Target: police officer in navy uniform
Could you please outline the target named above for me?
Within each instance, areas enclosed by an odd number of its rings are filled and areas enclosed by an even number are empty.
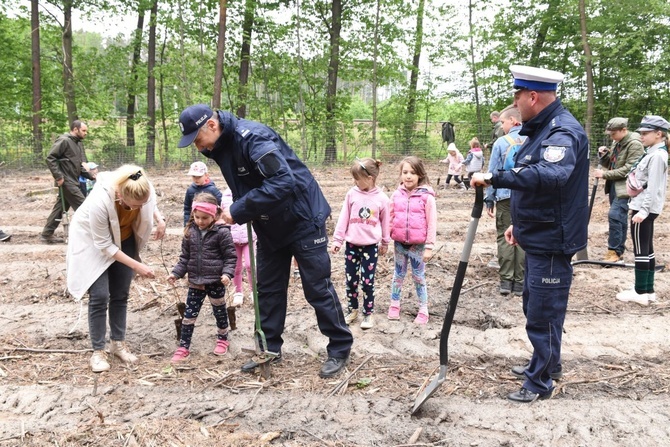
[[[327,249],[328,241],[325,221],[331,210],[318,184],[307,167],[299,160],[295,153],[274,130],[260,123],[238,118],[229,112],[221,111],[213,112],[207,105],[200,104],[187,107],[180,115],[180,126],[183,136],[177,146],[185,147],[193,143],[203,155],[216,161],[233,195],[234,202],[221,216],[227,224],[244,224],[251,221],[258,238],[257,261],[257,283],[261,327],[266,337],[268,351],[280,353],[287,309],[287,298],[292,256],[298,263],[305,297],[315,311],[320,331],[330,339],[327,348],[328,358],[321,368],[320,376],[326,378],[336,376],[346,366],[353,341],[353,337],[345,322],[343,313],[338,297],[331,281],[331,262]],[[259,365],[253,360],[242,366],[242,371],[251,372]]]
[[[525,380],[521,389],[507,396],[511,401],[526,402],[551,397],[554,388],[552,378],[561,375],[561,340],[572,278],[571,257],[587,245],[589,149],[587,136],[582,126],[564,107],[556,95],[557,86],[563,79],[563,75],[555,71],[532,67],[512,65],[510,69],[514,78],[514,106],[519,109],[523,124],[519,134],[528,136],[517,155],[513,170],[474,174],[471,186],[492,185],[496,188],[511,188],[511,211],[512,223],[505,235],[509,243],[520,245],[526,253],[523,295],[523,311],[527,318],[526,331],[534,350],[530,362],[523,371]]]

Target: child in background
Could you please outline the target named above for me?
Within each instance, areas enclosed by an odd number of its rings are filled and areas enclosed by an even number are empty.
[[[440,161],[440,163],[448,163],[448,174],[445,183],[444,188],[447,189],[453,176],[457,184],[464,190],[468,188],[468,185],[464,184],[461,179],[461,175],[464,158],[463,157],[456,147],[454,143],[449,143],[447,150],[448,154],[446,158]]]
[[[217,325],[217,340],[213,353],[217,355],[224,355],[228,350],[228,319],[225,301],[225,287],[229,285],[234,274],[236,259],[234,244],[229,227],[215,223],[220,218],[221,210],[215,197],[208,193],[200,193],[194,197],[191,214],[184,232],[181,257],[166,280],[172,285],[178,279],[188,274],[189,287],[184,315],[182,322],[179,346],[172,358],[173,363],[184,361],[188,356],[195,323],[206,295],[209,295]]]
[[[400,164],[400,185],[391,197],[391,237],[394,241],[394,256],[395,266],[392,287],[391,303],[388,313],[388,320],[400,320],[400,301],[403,281],[406,275],[408,260],[411,265],[413,278],[419,302],[419,310],[414,323],[422,325],[426,324],[429,318],[425,271],[425,261],[431,257],[432,251],[436,238],[437,213],[436,209],[435,194],[430,185],[423,162],[418,157],[410,156],[403,159]]]
[[[198,161],[191,164],[190,169],[187,175],[192,176],[193,183],[188,188],[185,195],[184,206],[184,226],[186,226],[189,221],[194,196],[198,193],[211,193],[217,200],[217,204],[220,205],[222,198],[222,194],[210,178],[208,173],[208,169],[205,163]]]
[[[243,305],[243,270],[246,270],[249,287],[252,288],[251,268],[249,254],[249,245],[247,229],[246,225],[233,224],[230,228],[236,252],[237,260],[233,280],[235,288],[232,305],[236,307]],[[221,209],[227,209],[233,202],[232,191],[228,188],[223,192]],[[253,244],[256,240],[256,235],[252,228],[252,232]]]
[[[475,136],[470,142],[470,150],[468,154],[463,163],[466,167],[466,170],[468,174],[467,182],[465,182],[467,188],[468,187],[472,178],[473,173],[480,172],[482,171],[485,163],[484,155],[479,141]]]
[[[86,165],[84,167],[89,173],[93,178],[93,180],[84,177],[80,175],[79,178],[79,183],[80,189],[85,198],[89,194],[93,187],[95,183],[95,179],[98,173],[98,165],[93,162],[83,162],[82,165]]]
[[[338,219],[333,237],[332,253],[338,253],[345,242],[345,259],[346,291],[348,303],[345,319],[347,326],[357,320],[359,312],[359,285],[364,295],[363,302],[363,319],[360,326],[363,330],[373,327],[375,269],[378,261],[378,254],[385,255],[390,241],[389,232],[389,200],[385,193],[376,187],[376,180],[379,174],[380,162],[371,158],[364,158],[355,162],[351,169],[351,174],[356,185],[348,191]]]

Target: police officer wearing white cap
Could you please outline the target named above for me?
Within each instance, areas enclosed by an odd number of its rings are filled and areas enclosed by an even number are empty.
[[[665,204],[668,170],[668,131],[670,123],[660,116],[650,115],[644,117],[638,130],[646,150],[645,154],[634,166],[629,177],[634,176],[637,183],[642,186],[642,190],[630,198],[629,207],[631,214],[631,233],[635,258],[635,284],[633,289],[622,291],[616,297],[619,301],[632,302],[645,306],[657,300],[654,288],[655,270],[655,254],[653,246],[654,222],[661,212]]]
[[[526,253],[523,295],[523,310],[527,318],[526,331],[534,350],[529,364],[525,367],[513,367],[514,374],[520,372],[525,380],[521,389],[507,396],[511,400],[525,403],[550,397],[554,389],[553,380],[561,376],[561,340],[572,277],[571,257],[587,244],[588,202],[589,142],[583,127],[562,105],[556,94],[557,87],[564,77],[560,72],[540,68],[512,65],[510,69],[514,78],[514,105],[520,112],[523,124],[519,134],[528,136],[516,155],[515,166],[512,170],[473,175],[472,186],[492,185],[496,188],[512,189],[511,200],[512,225],[505,234],[508,243],[520,245]]]

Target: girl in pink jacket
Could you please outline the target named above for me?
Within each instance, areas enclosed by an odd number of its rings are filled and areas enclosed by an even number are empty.
[[[437,214],[436,209],[435,194],[429,183],[426,171],[422,161],[418,157],[410,156],[403,159],[400,164],[400,184],[397,190],[391,195],[391,237],[394,241],[394,256],[395,266],[392,286],[391,303],[388,313],[388,320],[400,320],[400,301],[403,282],[407,272],[407,263],[411,264],[415,286],[419,302],[418,313],[414,322],[421,325],[425,325],[429,318],[425,271],[425,261],[431,257],[436,237]]]
[[[449,143],[447,150],[448,154],[446,158],[440,161],[440,163],[448,163],[448,171],[444,186],[445,190],[447,187],[448,189],[452,176],[460,188],[464,190],[468,188],[468,186],[461,178],[462,170],[464,161],[464,157],[456,147],[454,143]]]
[[[249,255],[249,245],[247,229],[246,225],[233,224],[231,227],[231,232],[236,251],[237,259],[233,280],[235,291],[233,298],[232,306],[238,307],[242,305],[244,300],[243,287],[243,271],[246,271],[249,288],[252,288],[251,266]],[[222,209],[227,209],[233,202],[232,191],[228,188],[222,193],[221,206]],[[254,239],[250,242],[255,244],[256,239],[256,235],[252,228],[252,237]]]
[[[372,314],[374,310],[374,285],[375,271],[379,254],[386,254],[390,240],[389,233],[389,200],[385,193],[376,187],[376,180],[379,174],[380,162],[371,158],[357,159],[351,169],[355,185],[346,195],[334,232],[332,248],[332,253],[338,253],[345,242],[345,258],[346,292],[348,303],[345,320],[348,325],[357,320],[359,312],[359,284],[363,294],[363,319],[360,326],[363,329],[373,328]]]

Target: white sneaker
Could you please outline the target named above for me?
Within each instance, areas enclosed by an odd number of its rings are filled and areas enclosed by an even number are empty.
[[[617,300],[625,302],[634,302],[640,305],[645,306],[649,306],[649,301],[648,294],[638,294],[634,289],[630,289],[618,293],[616,296]]]
[[[349,325],[357,320],[359,312],[358,309],[348,309],[345,313],[345,321],[347,325]]]
[[[241,306],[243,303],[244,296],[243,293],[239,292],[235,292],[237,293],[234,293],[233,298],[232,305],[236,307]]]
[[[370,315],[365,315],[363,316],[363,320],[360,325],[361,329],[369,329],[373,327],[374,327],[374,323],[372,314],[368,314]]]
[[[139,361],[137,357],[131,353],[124,341],[116,341],[112,340],[110,348],[110,354],[114,355],[124,362],[128,364],[135,364]]]
[[[648,301],[651,303],[656,303],[657,299],[656,293],[649,293],[648,295],[647,293]]]
[[[90,365],[92,372],[102,372],[110,370],[110,365],[107,360],[107,353],[102,350],[95,350],[92,355],[90,359]]]

